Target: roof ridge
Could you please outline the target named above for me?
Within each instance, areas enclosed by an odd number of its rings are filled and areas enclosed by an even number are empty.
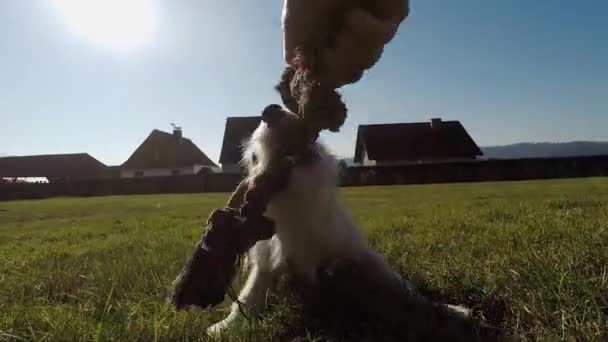
[[[231,119],[248,118],[257,118],[261,117],[258,115],[254,115],[256,116],[228,116],[227,119]]]
[[[154,132],[160,133],[168,137],[173,137],[174,135],[173,133],[167,132],[157,129],[153,129],[153,131],[149,134],[156,133]],[[191,143],[193,143],[191,139],[184,136],[179,137],[183,140],[187,141]]]
[[[164,167],[172,167],[199,164],[215,167],[217,165],[210,159],[208,155],[204,152],[189,138],[182,136],[177,139],[176,135],[172,133],[162,131],[158,129],[153,129],[152,131],[121,166],[124,168],[141,168]]]
[[[404,125],[425,124],[429,124],[431,123],[430,119],[429,121],[409,122],[403,122],[385,123],[381,123],[373,124],[375,123],[369,124],[361,124],[359,125],[360,127],[365,126],[379,126]],[[460,123],[460,121],[458,120],[443,120],[440,122],[445,123]]]
[[[89,156],[93,158],[95,158],[87,152],[78,152],[76,153],[63,153],[45,154],[25,155],[12,155],[0,156],[0,158],[13,158],[34,157],[41,157],[60,156],[79,156],[77,155],[85,156]]]

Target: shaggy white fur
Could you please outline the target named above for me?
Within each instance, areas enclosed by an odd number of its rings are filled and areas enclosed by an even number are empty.
[[[291,174],[287,189],[275,195],[268,205],[265,215],[275,222],[276,232],[272,239],[258,242],[248,253],[249,276],[239,295],[239,300],[247,315],[253,317],[260,313],[265,305],[267,292],[271,290],[277,279],[286,269],[288,261],[291,268],[310,282],[315,284],[318,267],[339,260],[352,260],[363,267],[373,269],[382,281],[391,282],[398,286],[403,286],[404,282],[392,269],[382,256],[370,249],[363,235],[340,200],[338,192],[338,161],[319,143],[315,143],[311,146],[319,157],[312,162],[296,165]],[[270,127],[262,121],[245,147],[243,160],[251,178],[263,171],[279,153],[277,147],[284,143],[285,136],[280,136],[281,125]],[[232,326],[243,317],[238,304],[234,303],[228,316],[222,321],[210,327],[208,333],[215,335]],[[287,115],[280,120],[297,120],[293,116]]]

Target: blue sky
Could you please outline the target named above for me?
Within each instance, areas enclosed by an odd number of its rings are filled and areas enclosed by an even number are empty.
[[[280,24],[281,0],[224,0],[151,1],[156,5],[154,30],[144,45],[127,51],[119,51],[74,31],[50,0],[0,1],[0,153],[12,155],[87,152],[109,165],[122,163],[154,128],[170,131],[172,122],[182,126],[185,134],[214,160],[218,159],[226,116],[257,115],[267,104],[281,102],[273,89],[283,67]],[[473,0],[413,0],[411,13],[377,65],[359,83],[342,89],[350,111],[347,122],[341,133],[325,133],[323,138],[338,155],[353,156],[356,125],[369,123],[425,121],[432,117],[460,120],[481,146],[530,141],[608,140],[608,1],[519,0],[501,1]],[[110,17],[101,28],[115,25]],[[128,18],[136,28],[139,18]],[[94,20],[108,19],[99,14]]]

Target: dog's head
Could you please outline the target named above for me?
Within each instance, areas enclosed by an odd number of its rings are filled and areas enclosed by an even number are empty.
[[[243,162],[251,174],[253,168],[262,168],[267,165],[273,160],[289,155],[297,154],[307,146],[314,143],[317,137],[315,134],[311,133],[310,129],[299,116],[291,112],[285,110],[279,105],[274,104],[266,107],[263,111],[261,117],[261,122],[257,129],[253,133],[245,147],[243,155]]]

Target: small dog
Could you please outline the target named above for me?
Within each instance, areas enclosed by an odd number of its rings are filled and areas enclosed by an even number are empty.
[[[381,255],[371,249],[358,226],[354,223],[349,213],[340,200],[338,192],[338,162],[321,143],[313,142],[306,146],[314,157],[308,162],[296,164],[292,171],[286,190],[275,195],[268,204],[265,215],[275,222],[276,233],[270,240],[260,241],[248,252],[247,263],[250,273],[239,295],[242,307],[237,303],[233,303],[230,314],[223,320],[207,329],[209,334],[216,335],[229,328],[243,318],[243,310],[248,317],[256,317],[264,308],[267,294],[287,268],[312,285],[316,283],[319,268],[341,260],[350,260],[378,275],[379,280],[395,286],[405,287],[413,291],[413,287],[399,276],[390,266]],[[262,122],[252,135],[244,149],[243,162],[248,174],[248,178],[252,179],[283,153],[282,147],[290,143],[290,132],[298,119],[297,115],[276,109],[270,114],[264,114]]]

